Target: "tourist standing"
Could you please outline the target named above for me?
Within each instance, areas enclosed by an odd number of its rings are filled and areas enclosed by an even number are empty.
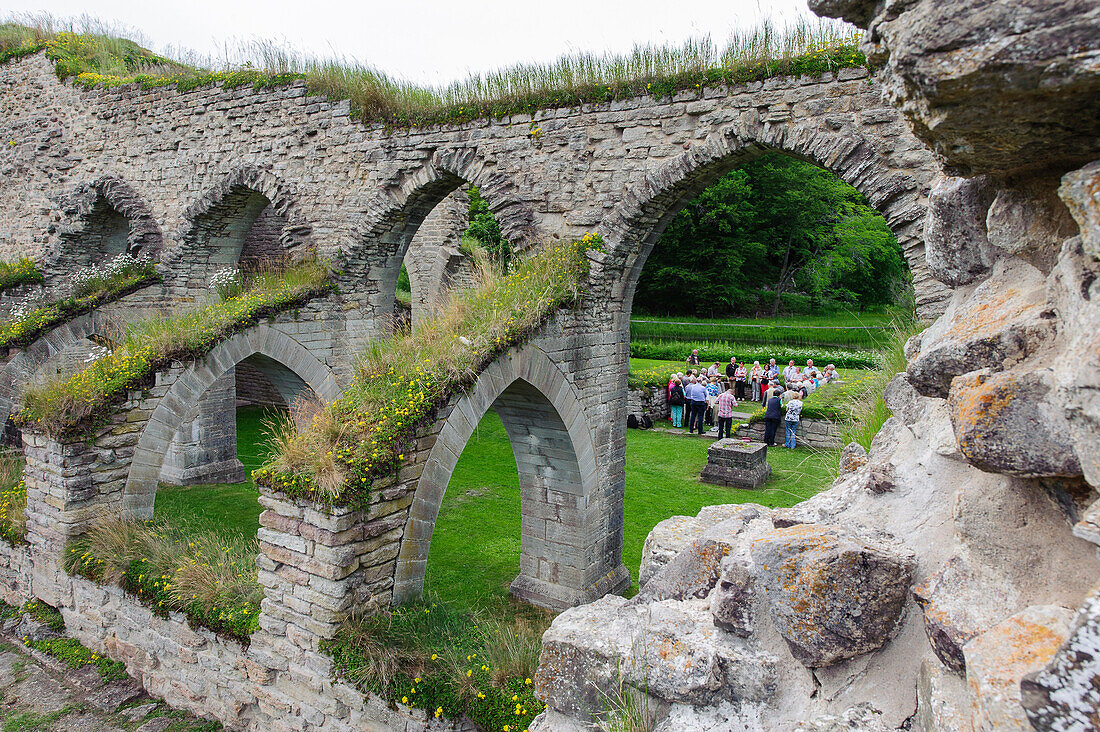
[[[777,379],[780,374],[780,370],[776,362],[776,359],[772,358],[769,363],[767,370],[767,375],[769,379],[773,381]]]
[[[682,428],[682,419],[685,400],[684,390],[680,378],[674,377],[669,399],[671,411],[671,419],[672,423],[675,428]]]
[[[686,363],[689,367],[694,366],[698,366],[699,362],[698,349],[693,349],[690,355],[686,358]]]
[[[727,382],[733,383],[737,367],[737,362],[735,357],[731,357],[730,363],[725,366],[725,373],[727,378]]]
[[[790,359],[788,367],[783,371],[784,384],[788,384],[793,381],[800,380],[801,373],[799,367],[795,365],[795,361]]]
[[[716,361],[708,368],[707,373],[708,378],[713,377],[718,377],[721,375],[720,364]]]
[[[785,420],[785,441],[784,446],[792,449],[796,447],[796,433],[803,405],[802,400],[799,395],[787,402]]]
[[[688,401],[689,415],[688,429],[691,433],[697,429],[699,434],[704,434],[704,423],[707,400],[707,392],[705,387],[698,381],[691,381],[686,391],[686,397]]]
[[[717,397],[717,413],[718,435],[719,439],[732,437],[732,425],[734,408],[738,403],[733,391],[732,386],[728,386],[726,390]]]
[[[747,376],[747,370],[744,365],[744,363],[740,363],[737,368],[735,374],[736,398],[743,400],[745,397],[745,388]]]
[[[759,361],[754,361],[753,367],[749,375],[751,400],[754,401],[761,401],[760,383],[765,371],[761,366]]]
[[[765,429],[764,442],[770,446],[774,446],[776,433],[783,415],[782,404],[778,388],[773,388],[765,394],[764,398],[766,403],[765,414]]]

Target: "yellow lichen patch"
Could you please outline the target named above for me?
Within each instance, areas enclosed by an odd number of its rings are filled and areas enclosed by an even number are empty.
[[[997,334],[1008,328],[1013,322],[1022,320],[1033,311],[1038,311],[1044,303],[1027,299],[1017,288],[995,289],[991,287],[979,289],[967,307],[953,319],[950,328],[953,340],[967,340],[979,337]]]
[[[956,377],[952,383],[949,405],[963,455],[971,456],[969,452],[975,440],[981,440],[986,431],[997,425],[1006,410],[1018,395],[1018,378],[1010,372],[992,375],[975,374]]]

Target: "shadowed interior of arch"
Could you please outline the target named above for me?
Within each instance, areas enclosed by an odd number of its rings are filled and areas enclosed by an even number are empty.
[[[238,185],[231,188],[225,196],[195,220],[193,230],[189,235],[199,260],[205,262],[202,272],[205,278],[219,269],[243,267],[247,269],[262,266],[265,261],[281,259],[284,255],[283,234],[289,220],[275,208],[264,194],[243,185]],[[195,286],[202,286],[201,280]]]
[[[583,465],[569,430],[561,414],[541,391],[524,379],[515,379],[486,407],[478,411],[471,402],[456,408],[424,467],[412,507],[399,564],[395,601],[411,600],[422,592],[435,524],[460,454],[487,410],[495,410],[507,434],[518,474],[520,525],[518,575],[511,583],[511,594],[536,605],[561,608],[568,604],[566,595],[587,585],[592,546],[584,518],[591,507],[587,487],[592,483],[591,469]],[[487,568],[490,573],[509,560],[498,555],[493,560],[497,566]],[[486,543],[501,547],[488,526]],[[434,591],[445,592],[447,588],[435,586]]]

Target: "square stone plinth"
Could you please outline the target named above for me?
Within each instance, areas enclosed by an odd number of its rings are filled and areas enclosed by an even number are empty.
[[[739,488],[755,489],[764,485],[771,472],[771,468],[766,459],[766,444],[755,442],[745,442],[736,438],[726,438],[716,442],[708,448],[708,461],[701,474],[701,480],[708,483]]]

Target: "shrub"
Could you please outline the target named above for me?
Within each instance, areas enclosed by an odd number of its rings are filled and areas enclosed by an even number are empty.
[[[226,535],[214,530],[186,532],[161,524],[138,522],[117,517],[100,519],[86,535],[70,545],[65,556],[66,571],[95,581],[116,584],[137,596],[163,616],[170,610],[182,611],[192,625],[204,627],[246,643],[257,626],[262,589],[256,579],[255,558],[259,551],[257,539]]]
[[[362,356],[355,378],[343,397],[317,412],[310,426],[299,434],[289,422],[279,430],[275,458],[252,474],[255,482],[283,492],[340,505],[360,505],[368,496],[373,479],[395,472],[404,458],[402,445],[456,391],[473,383],[479,373],[507,349],[522,342],[560,308],[577,298],[588,264],[586,249],[601,246],[599,237],[590,233],[579,242],[557,243],[514,263],[511,274],[487,273],[478,289],[450,294],[449,302],[434,315],[415,324],[411,331],[373,342]]]
[[[630,357],[683,362],[693,349],[699,349],[700,362],[711,362],[728,363],[731,357],[737,356],[738,360],[759,361],[763,364],[774,357],[781,365],[792,359],[801,364],[810,359],[823,363],[832,363],[838,368],[872,368],[877,365],[880,357],[876,350],[848,350],[829,348],[778,346],[773,347],[709,341],[631,341],[630,348]]]
[[[24,461],[21,453],[14,450],[0,451],[0,537],[12,545],[26,543],[26,488],[23,478]]]
[[[244,290],[244,284],[239,270],[235,268],[223,268],[214,273],[211,277],[210,282],[211,288],[215,290],[219,296],[223,301],[239,296]]]
[[[363,618],[349,619],[334,639],[323,643],[322,649],[333,657],[337,672],[366,691],[374,692],[393,703],[428,711],[430,716],[456,719],[465,716],[486,730],[525,729],[545,706],[534,697],[531,678],[541,649],[540,638],[545,628],[523,623],[486,622],[485,618],[464,614],[440,602],[427,600]],[[510,649],[518,652],[515,657],[508,656]],[[495,666],[499,659],[506,667]]]
[[[252,276],[248,290],[236,297],[179,315],[152,319],[130,327],[122,343],[110,353],[92,363],[84,370],[69,377],[59,376],[42,384],[29,385],[24,394],[24,407],[16,417],[18,424],[35,427],[53,435],[73,436],[83,433],[102,419],[124,398],[128,390],[144,383],[144,379],[174,360],[194,359],[204,355],[220,342],[264,318],[305,303],[333,290],[328,267],[317,261],[308,261],[280,273],[264,272]]]

